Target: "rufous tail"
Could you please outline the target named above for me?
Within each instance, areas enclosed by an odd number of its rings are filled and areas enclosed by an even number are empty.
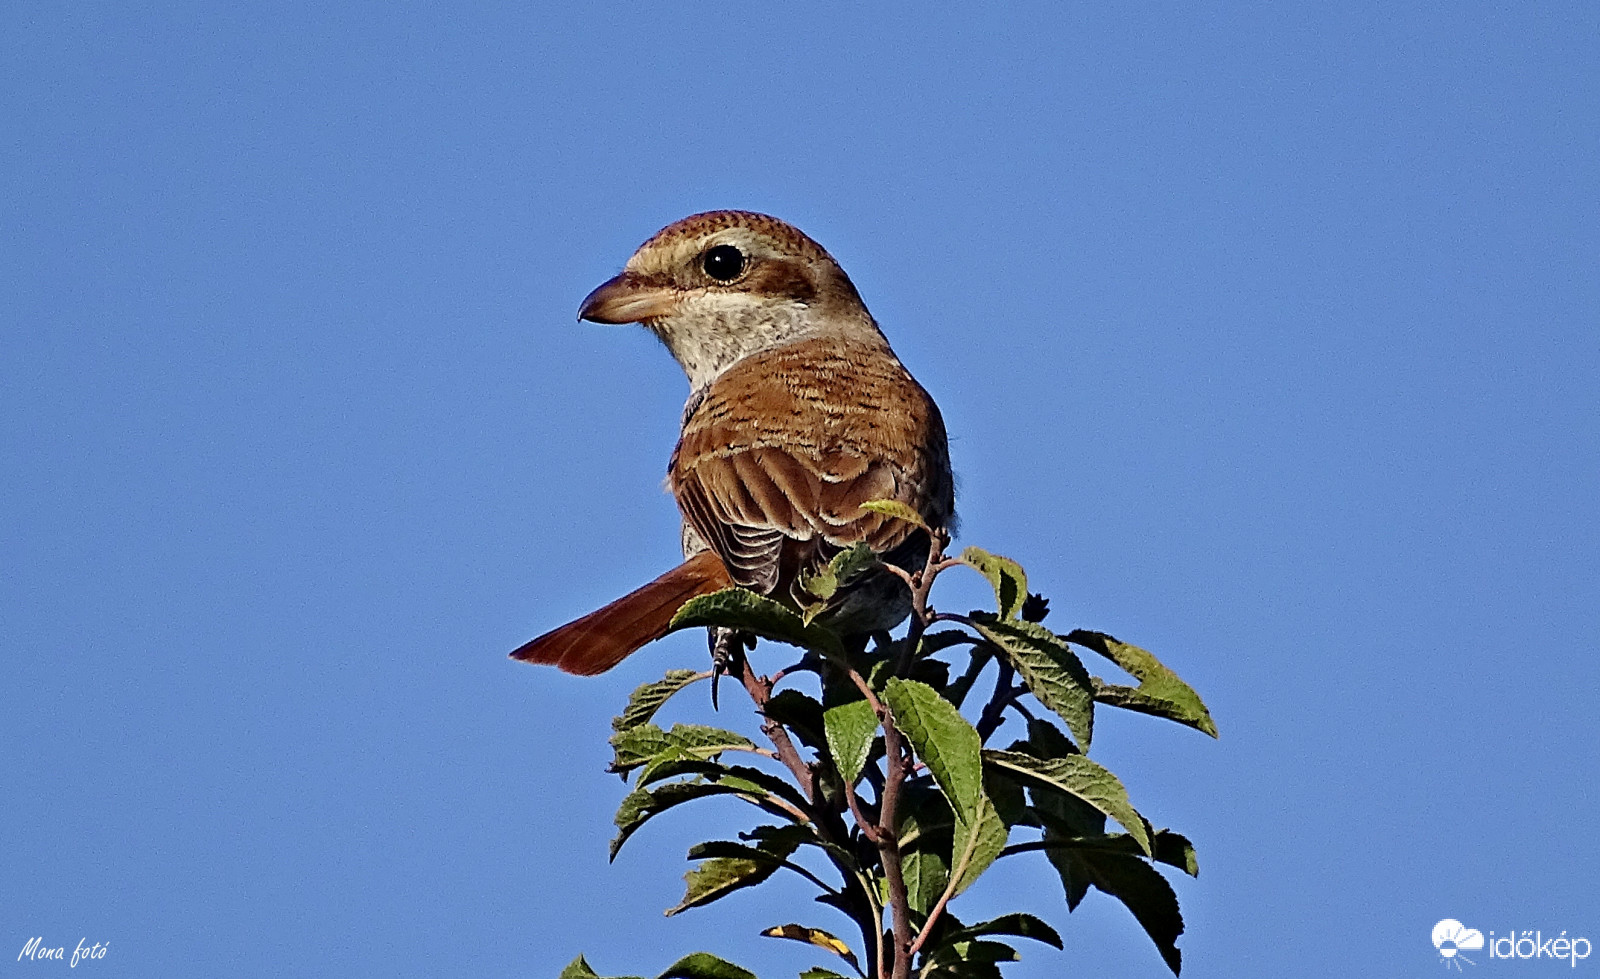
[[[644,586],[598,610],[528,642],[510,654],[512,658],[528,662],[553,665],[566,672],[583,676],[605,672],[645,645],[664,636],[674,615],[687,600],[726,588],[732,584],[723,563],[715,553],[706,550]]]

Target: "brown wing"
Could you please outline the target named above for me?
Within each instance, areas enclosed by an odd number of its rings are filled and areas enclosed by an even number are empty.
[[[860,540],[886,555],[907,544],[917,530],[906,522],[861,509],[859,504],[876,499],[895,499],[917,510],[932,527],[949,523],[953,508],[945,430],[933,401],[885,346],[831,337],[802,341],[742,360],[714,381],[686,421],[668,476],[688,524],[720,555],[735,582],[767,594],[785,593],[799,575]]]

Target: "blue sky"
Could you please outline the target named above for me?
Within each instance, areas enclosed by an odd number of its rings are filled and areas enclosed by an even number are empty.
[[[604,854],[622,784],[602,772],[609,719],[635,684],[705,656],[699,636],[670,639],[600,679],[580,680],[505,660],[513,646],[648,579],[677,558],[677,514],[659,486],[687,385],[668,355],[643,330],[575,323],[576,304],[658,226],[709,207],[764,209],[800,225],[840,259],[907,364],[943,405],[959,477],[964,540],[1016,557],[1054,602],[1053,625],[1098,628],[1151,648],[1203,692],[1223,732],[1219,742],[1143,718],[1104,718],[1096,750],[1151,818],[1196,840],[1202,876],[1175,881],[1187,918],[1184,976],[1436,975],[1433,923],[1600,937],[1600,721],[1600,8],[1588,3],[1093,6],[1044,4],[983,13],[825,7],[598,9],[434,5],[14,4],[0,12],[0,585],[5,705],[0,711],[0,974],[37,975],[60,966],[10,959],[30,937],[111,942],[102,975],[550,976],[581,950],[603,972],[653,974],[682,952],[705,947],[775,977],[815,960],[755,932],[788,919],[830,926],[797,885],[666,919],[691,841],[743,825],[733,805],[654,823],[609,867]],[[1061,925],[1069,950],[1031,949],[1010,976],[1163,975],[1159,959],[1122,908],[1099,894],[1069,917],[1045,869],[1015,863],[971,893],[963,917],[1022,905]]]

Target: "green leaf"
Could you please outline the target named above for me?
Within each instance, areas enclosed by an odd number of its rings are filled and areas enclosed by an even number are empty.
[[[1039,823],[1027,806],[1023,785],[1018,781],[1005,775],[996,767],[990,766],[985,769],[984,785],[985,792],[994,804],[1006,827],[1021,825],[1035,826]]]
[[[757,770],[733,766],[718,766],[713,763],[690,760],[672,764],[684,766],[684,771],[707,774],[713,780],[672,782],[652,788],[641,785],[623,799],[614,818],[619,832],[610,845],[610,858],[614,859],[627,839],[653,817],[684,803],[706,797],[730,795],[757,806],[769,813],[795,822],[797,816],[792,812],[794,789],[780,780]],[[775,798],[790,798],[791,808],[781,805]],[[781,786],[785,791],[778,792],[773,789]]]
[[[911,908],[920,914],[929,912],[948,885],[953,822],[948,800],[926,777],[907,782],[903,788],[898,809],[896,832],[902,856],[902,872]]]
[[[1184,835],[1168,830],[1159,830],[1154,839],[1154,860],[1176,867],[1192,877],[1198,878],[1199,869],[1196,851],[1192,843]]]
[[[1020,956],[1015,949],[1004,943],[969,939],[946,943],[934,958],[946,961],[954,961],[988,963],[1015,961],[1020,961]]]
[[[809,824],[789,824],[783,826],[763,825],[739,834],[742,840],[754,841],[761,850],[774,854],[790,854],[801,845],[814,846],[827,852],[834,863],[842,871],[846,869],[860,869],[855,854],[848,848],[821,839]],[[719,850],[725,844],[714,841],[692,848],[690,856],[695,859],[704,856],[732,856],[739,855],[730,850]]]
[[[977,979],[1003,979],[1003,975],[996,964],[988,962],[976,962],[955,960],[947,963],[930,963],[920,974],[919,979]]]
[[[842,940],[823,930],[790,923],[769,928],[760,932],[762,936],[780,938],[807,943],[824,949],[842,958],[860,973],[859,963],[854,953]]]
[[[566,966],[559,975],[558,979],[601,979],[587,963],[582,955]],[[642,977],[616,977],[616,979],[642,979]]]
[[[960,893],[991,865],[1005,845],[1007,830],[996,809],[984,793],[981,742],[975,728],[931,687],[915,681],[889,678],[883,694],[895,722],[944,793],[954,816],[950,873],[955,880],[955,893]]]
[[[697,681],[711,676],[710,671],[671,670],[661,680],[642,685],[634,690],[624,711],[612,721],[613,730],[617,732],[625,731],[649,722],[666,700],[685,687]]]
[[[1215,738],[1218,732],[1210,713],[1197,693],[1187,684],[1146,650],[1120,641],[1104,633],[1075,629],[1065,639],[1101,654],[1140,682],[1137,688],[1107,684],[1102,681],[1097,684],[1096,699],[1109,705],[1167,718],[1197,729]]]
[[[615,751],[611,771],[624,772],[653,761],[665,754],[676,760],[682,758],[710,759],[724,751],[734,749],[755,749],[754,742],[734,732],[695,724],[677,724],[669,731],[662,731],[657,725],[645,723],[614,734],[610,740]]]
[[[1076,907],[1087,887],[1091,885],[1117,898],[1130,910],[1152,940],[1169,968],[1177,975],[1181,964],[1181,953],[1175,942],[1183,932],[1184,925],[1175,893],[1162,875],[1138,856],[1084,849],[1046,850],[1062,879],[1070,911]]]
[[[698,952],[684,957],[676,962],[656,979],[756,979],[755,974],[708,953]]]
[[[933,954],[928,956],[921,973],[922,977],[941,977],[948,976],[952,979],[1001,979],[996,963],[1019,961],[1020,956],[1014,948],[1004,943],[967,938],[942,944]]]
[[[870,703],[863,698],[826,709],[823,713],[823,721],[830,755],[847,785],[853,785],[859,778],[870,752],[879,728],[878,718]]]
[[[1124,787],[1111,772],[1084,756],[1077,755],[1045,760],[1017,752],[988,750],[983,752],[985,762],[999,767],[1033,785],[1068,794],[1084,802],[1120,823],[1139,844],[1146,856],[1152,853],[1151,841],[1143,819],[1130,804]]]
[[[825,727],[823,721],[823,707],[817,700],[795,689],[785,689],[772,696],[767,702],[764,712],[765,716],[787,727],[808,747],[819,750],[825,747]]]
[[[976,638],[961,630],[951,629],[927,633],[922,636],[919,648],[919,656],[927,656],[955,645],[972,645],[978,642]]]
[[[673,617],[668,631],[701,626],[719,626],[756,634],[764,638],[813,650],[823,655],[838,658],[843,656],[843,649],[836,635],[822,626],[806,623],[799,615],[774,601],[742,588],[729,588],[711,594],[690,599]]]
[[[960,560],[981,573],[989,580],[996,593],[1000,619],[1013,619],[1019,614],[1028,595],[1026,575],[1021,566],[1013,560],[970,546],[963,550]]]
[[[943,699],[933,688],[918,682],[891,677],[886,683],[883,698],[891,711],[895,722],[948,798],[957,818],[974,822],[983,797],[981,743],[977,732],[956,708]]]
[[[1070,650],[1063,639],[1038,624],[1016,620],[1002,621],[985,612],[973,615],[975,628],[1000,650],[1022,678],[1031,693],[1046,707],[1061,717],[1083,751],[1087,752],[1092,738],[1093,722],[1093,683],[1078,657]]]
[[[1102,834],[1080,835],[1072,833],[1065,822],[1050,819],[1050,830],[1045,841],[1051,845],[1044,849],[1092,850],[1134,856],[1144,856],[1138,841],[1126,834]],[[1153,859],[1178,869],[1192,877],[1198,877],[1197,855],[1191,842],[1181,834],[1164,829],[1156,832],[1152,839]]]
[[[837,973],[819,968],[811,968],[801,973],[798,979],[849,979]]]
[[[865,502],[859,505],[861,509],[904,521],[924,530],[931,532],[926,522],[916,510],[904,503],[890,499],[884,499]]]
[[[808,805],[806,798],[796,787],[779,777],[756,768],[697,759],[681,759],[651,767],[639,776],[639,786],[686,774],[701,775],[713,781],[775,796],[802,810]]]
[[[861,573],[874,567],[881,562],[876,553],[865,542],[860,542],[834,556],[828,564],[814,573],[802,577],[802,585],[807,592],[823,600],[831,599],[839,588]]]
[[[1007,843],[1008,831],[997,810],[987,797],[981,796],[975,817],[969,821],[957,815],[952,836],[951,875],[956,881],[952,896],[961,894],[994,863]]]
[[[761,883],[782,867],[802,842],[815,841],[814,835],[806,827],[760,827],[751,837],[760,840],[756,846],[728,841],[713,841],[697,845],[689,850],[689,858],[705,862],[685,874],[686,892],[681,902],[666,912],[669,917],[689,908],[711,903],[736,890]]]
[[[1044,759],[1080,754],[1078,748],[1049,720],[1042,718],[1030,718],[1027,723],[1028,735],[1025,752]]]
[[[1027,913],[1012,913],[960,929],[947,937],[947,941],[975,938],[983,935],[1002,934],[1028,938],[1064,950],[1064,945],[1058,933],[1041,919]]]
[[[948,856],[931,846],[932,840],[926,840],[924,845],[902,849],[902,876],[906,887],[908,903],[911,909],[920,915],[926,915],[938,901],[949,883],[949,865]]]
[[[759,859],[716,857],[708,859],[685,874],[686,893],[679,903],[665,912],[668,917],[688,909],[711,903],[734,891],[761,883],[771,877],[782,864],[781,858],[764,855]],[[750,848],[755,854],[761,851]]]

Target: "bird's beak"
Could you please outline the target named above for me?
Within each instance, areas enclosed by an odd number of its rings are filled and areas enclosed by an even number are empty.
[[[654,282],[630,272],[624,272],[595,288],[585,299],[579,309],[578,318],[604,324],[620,324],[646,321],[663,317],[671,312],[678,299],[677,292],[666,285]]]

